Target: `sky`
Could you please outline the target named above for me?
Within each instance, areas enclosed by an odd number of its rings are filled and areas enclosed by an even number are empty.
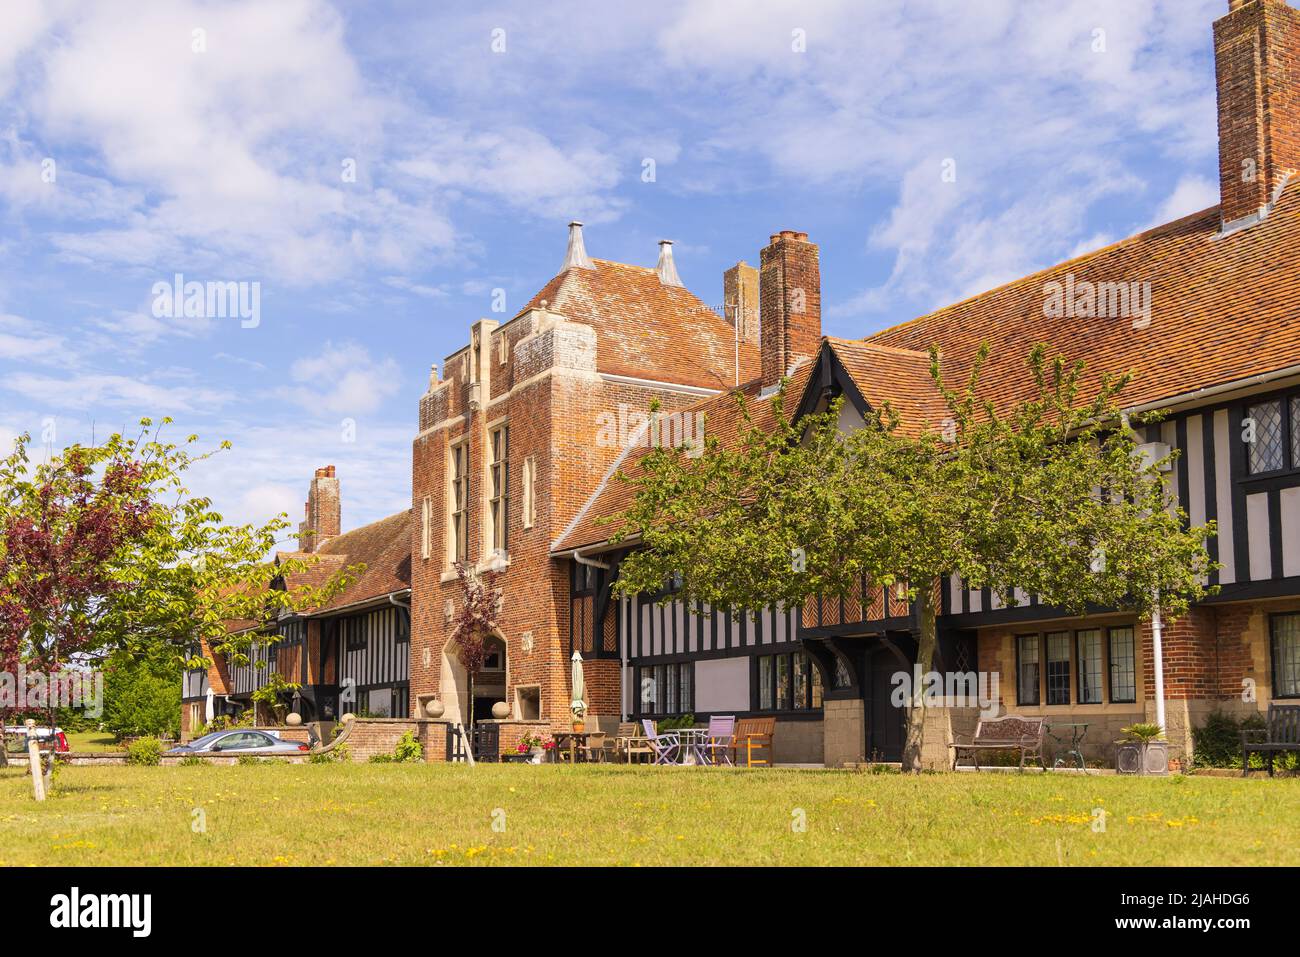
[[[198,432],[207,447],[229,438],[234,448],[197,466],[189,484],[233,521],[263,521],[283,510],[297,523],[313,468],[334,463],[341,481],[345,530],[410,506],[410,447],[430,369],[465,343],[473,320],[509,318],[561,267],[569,220],[581,219],[590,256],[653,267],[659,239],[671,239],[682,281],[706,303],[720,303],[723,270],[742,258],[754,265],[771,232],[803,230],[821,247],[824,333],[856,338],[1218,202],[1212,21],[1227,12],[1226,0],[691,0],[648,3],[434,3],[404,0],[4,0],[0,52],[0,444],[28,431],[42,448],[59,448],[170,414],[175,437]],[[247,309],[237,316],[169,314],[178,274],[185,282],[242,284]]]

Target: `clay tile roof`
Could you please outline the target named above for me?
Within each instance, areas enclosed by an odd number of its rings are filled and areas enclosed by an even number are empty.
[[[547,309],[573,321],[592,325],[598,332],[597,365],[599,372],[714,389],[728,389],[759,374],[758,346],[741,341],[739,380],[736,374],[736,349],[734,328],[684,287],[662,285],[654,269],[595,259],[595,269],[569,268],[552,279],[529,301],[520,314],[548,302]]]
[[[934,342],[941,346],[943,372],[951,378],[964,376],[982,339],[990,340],[992,352],[983,380],[1004,405],[1032,395],[1033,383],[1024,363],[1031,344],[1042,341],[1071,360],[1082,359],[1087,363],[1085,386],[1095,388],[1103,373],[1135,372],[1135,378],[1121,397],[1126,406],[1144,404],[1300,364],[1300,179],[1291,183],[1265,221],[1221,237],[1219,208],[1200,212],[865,338],[866,343],[924,351]],[[1135,329],[1130,318],[1045,317],[1045,284],[1064,281],[1068,273],[1078,282],[1151,282],[1150,325]]]
[[[409,589],[411,582],[410,510],[407,510],[355,529],[327,541],[317,552],[318,561],[310,568],[286,581],[289,588],[299,585],[322,586],[336,571],[363,563],[366,568],[355,581],[322,607],[314,610],[311,614],[321,614]]]
[[[883,346],[873,343],[827,337],[826,342],[871,408],[880,409],[886,402],[900,415],[902,432],[917,434],[927,429],[938,430],[946,413],[946,406],[930,375],[930,360],[927,352]]]
[[[634,501],[635,490],[631,483],[621,480],[612,469],[605,481],[601,483],[570,526],[551,547],[557,552],[606,542],[622,525],[617,520],[606,523],[599,521],[603,517],[619,515]],[[704,400],[684,410],[683,415],[704,414],[704,437],[717,437],[725,447],[738,443],[742,422],[734,395],[737,390],[746,396],[754,426],[771,427],[775,420],[772,401],[759,398],[759,381],[753,380],[740,387]],[[813,362],[803,362],[791,375],[785,398],[786,415],[793,414],[814,367]],[[615,467],[630,477],[640,474],[641,457],[648,451],[648,447],[634,447],[626,451]]]

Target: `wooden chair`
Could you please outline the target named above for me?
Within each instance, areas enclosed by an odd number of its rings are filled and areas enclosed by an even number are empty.
[[[735,726],[732,748],[735,761],[738,765],[743,752],[746,768],[758,765],[771,765],[774,753],[774,743],[775,717],[741,718]],[[755,749],[766,748],[768,757],[761,759],[754,756]]]
[[[581,746],[579,751],[584,761],[591,763],[603,763],[606,755],[606,734],[602,732],[589,735]]]
[[[614,744],[615,753],[618,759],[631,763],[644,759],[653,759],[654,751],[647,739],[641,732],[635,722],[621,722],[618,727],[617,733]]]

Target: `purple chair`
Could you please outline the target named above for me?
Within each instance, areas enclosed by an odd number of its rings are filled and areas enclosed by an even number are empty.
[[[734,715],[729,716],[714,716],[710,718],[703,747],[704,751],[709,763],[716,765],[720,763],[733,764],[731,752],[736,719]]]
[[[657,732],[654,721],[649,719],[643,719],[642,724],[649,744],[654,752],[656,765],[674,763],[680,749],[680,739],[678,735],[672,732],[662,733]]]

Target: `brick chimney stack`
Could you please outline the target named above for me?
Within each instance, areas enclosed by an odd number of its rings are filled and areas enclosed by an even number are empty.
[[[1247,225],[1266,216],[1279,189],[1289,175],[1300,171],[1300,12],[1283,0],[1229,0],[1229,14],[1214,23],[1220,153],[1221,218],[1224,228]]]
[[[738,330],[740,340],[756,345],[760,344],[759,319],[759,277],[758,270],[742,261],[724,272],[723,287],[724,319]]]
[[[341,533],[341,506],[339,482],[336,476],[335,466],[331,465],[316,469],[305,506],[305,520],[299,526],[299,549],[305,552],[314,552]]]
[[[820,348],[821,330],[819,247],[808,240],[807,233],[786,230],[771,236],[769,245],[760,251],[759,291],[761,383],[764,388],[777,384],[800,359],[812,359]]]

